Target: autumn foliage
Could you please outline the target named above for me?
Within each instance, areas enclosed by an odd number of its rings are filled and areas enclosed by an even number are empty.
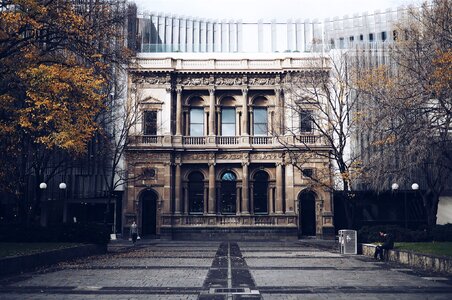
[[[101,0],[73,1],[62,0],[5,0],[0,3],[0,149],[1,154],[0,191],[8,191],[20,196],[24,193],[29,175],[43,181],[44,170],[49,167],[50,158],[58,152],[71,156],[82,154],[86,151],[88,143],[99,128],[98,117],[105,108],[105,98],[112,80],[112,68],[127,62],[129,54],[123,45],[124,22],[125,18],[124,2]]]

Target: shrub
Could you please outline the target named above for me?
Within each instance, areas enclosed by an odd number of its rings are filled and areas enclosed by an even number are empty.
[[[448,223],[449,224],[441,225],[437,225],[432,228],[431,232],[431,236],[434,241],[445,241],[452,242],[452,224]]]
[[[430,231],[426,230],[414,230],[414,231],[397,226],[393,225],[373,226],[365,226],[361,228],[358,232],[358,241],[364,243],[369,243],[376,242],[381,240],[379,236],[379,231],[385,231],[393,235],[395,242],[412,242],[439,241],[452,241],[452,224],[447,224],[445,225],[437,225],[433,227]]]
[[[68,223],[51,227],[29,226],[20,226],[16,225],[4,226],[0,229],[0,242],[70,242],[79,243],[102,244],[107,244],[110,239],[110,231],[109,227],[103,224],[89,223]]]

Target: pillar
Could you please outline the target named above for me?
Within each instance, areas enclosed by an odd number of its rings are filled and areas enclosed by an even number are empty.
[[[188,184],[185,184],[184,187],[184,213],[187,214],[189,213],[189,195]]]
[[[248,89],[242,89],[242,94],[243,98],[242,103],[242,135],[249,135],[248,128],[248,99],[247,92],[248,94]]]
[[[282,168],[282,164],[283,163],[280,162],[276,163],[276,194],[275,213],[277,214],[281,214],[283,213],[282,209],[283,193],[283,185]]]
[[[176,166],[175,177],[175,214],[181,214],[181,203],[182,199],[181,198],[182,194],[181,187],[181,163],[176,163],[175,166]]]
[[[210,98],[209,99],[209,135],[211,135],[211,136],[215,134],[215,90],[214,88],[210,88],[209,91]]]
[[[245,214],[249,214],[249,196],[248,187],[249,189],[248,170],[249,162],[242,162],[242,213]]]
[[[205,216],[208,212],[208,186],[206,187],[205,185],[204,189],[203,200],[203,213]]]
[[[176,135],[182,135],[181,131],[182,125],[182,98],[181,100],[182,89],[181,87],[177,87],[176,90],[177,95],[176,100]]]
[[[269,214],[270,214],[274,213],[274,209],[273,204],[274,206],[274,187],[270,186],[268,190],[269,200],[268,210]]]
[[[236,188],[236,215],[239,215],[241,211],[240,206],[241,208],[240,201],[240,188],[238,185]]]
[[[284,130],[284,116],[282,104],[281,99],[281,89],[279,88],[275,88],[275,98],[276,116],[275,121],[273,125],[274,127],[273,129],[277,135],[279,135],[283,134]]]
[[[215,186],[215,163],[213,162],[209,162],[209,177],[208,198],[208,210],[209,214],[215,214],[216,212],[216,200],[215,193],[216,195]]]

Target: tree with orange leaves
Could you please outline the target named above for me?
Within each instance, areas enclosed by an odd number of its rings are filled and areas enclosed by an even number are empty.
[[[16,195],[21,206],[22,216],[33,217],[39,213],[40,191],[37,185],[55,175],[69,159],[85,153],[88,144],[99,129],[98,116],[105,110],[105,99],[113,77],[114,69],[127,62],[130,54],[124,46],[124,28],[126,13],[124,1],[90,0],[85,2],[42,0],[5,0],[0,3],[0,150],[1,154],[0,189]],[[35,195],[34,199],[26,199],[27,184],[34,183]]]

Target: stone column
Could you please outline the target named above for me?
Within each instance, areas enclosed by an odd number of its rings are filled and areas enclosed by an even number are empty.
[[[205,216],[208,212],[208,186],[206,187],[204,187],[203,204],[203,212]]]
[[[188,184],[185,184],[184,187],[184,213],[187,214],[189,213],[189,195]]]
[[[242,89],[243,100],[242,101],[242,135],[249,135],[248,128],[248,98],[247,93],[248,95],[248,89],[244,89],[246,88]]]
[[[283,213],[282,209],[283,195],[283,189],[282,162],[278,162],[277,164],[276,162],[276,194],[275,213],[277,214],[281,214]]]
[[[249,162],[242,162],[242,209],[242,213],[245,214],[249,214],[249,189],[248,170]]]
[[[182,194],[181,187],[181,163],[179,162],[175,164],[176,168],[175,175],[175,214],[181,214],[181,203],[182,199],[181,198]]]
[[[182,101],[181,97],[182,91],[182,87],[177,87],[176,90],[177,94],[176,103],[176,135],[182,135],[181,131],[182,123]]]
[[[208,163],[209,167],[209,175],[208,202],[208,210],[209,214],[215,214],[216,212],[216,200],[215,193],[216,195],[215,186],[215,164],[214,162],[210,162]]]
[[[268,210],[269,214],[270,214],[274,213],[274,209],[273,205],[274,201],[274,187],[270,186],[268,190],[269,192],[269,201]]]
[[[273,123],[273,127],[272,130],[278,135],[282,134],[283,130],[283,109],[281,105],[281,90],[278,86],[278,88],[275,88],[275,108],[276,106],[275,122]]]
[[[209,88],[210,101],[209,102],[209,134],[210,136],[215,135],[215,90],[212,86],[212,88]]]
[[[240,202],[240,187],[238,186],[236,186],[236,215],[239,215],[241,210],[240,207],[241,207]]]

